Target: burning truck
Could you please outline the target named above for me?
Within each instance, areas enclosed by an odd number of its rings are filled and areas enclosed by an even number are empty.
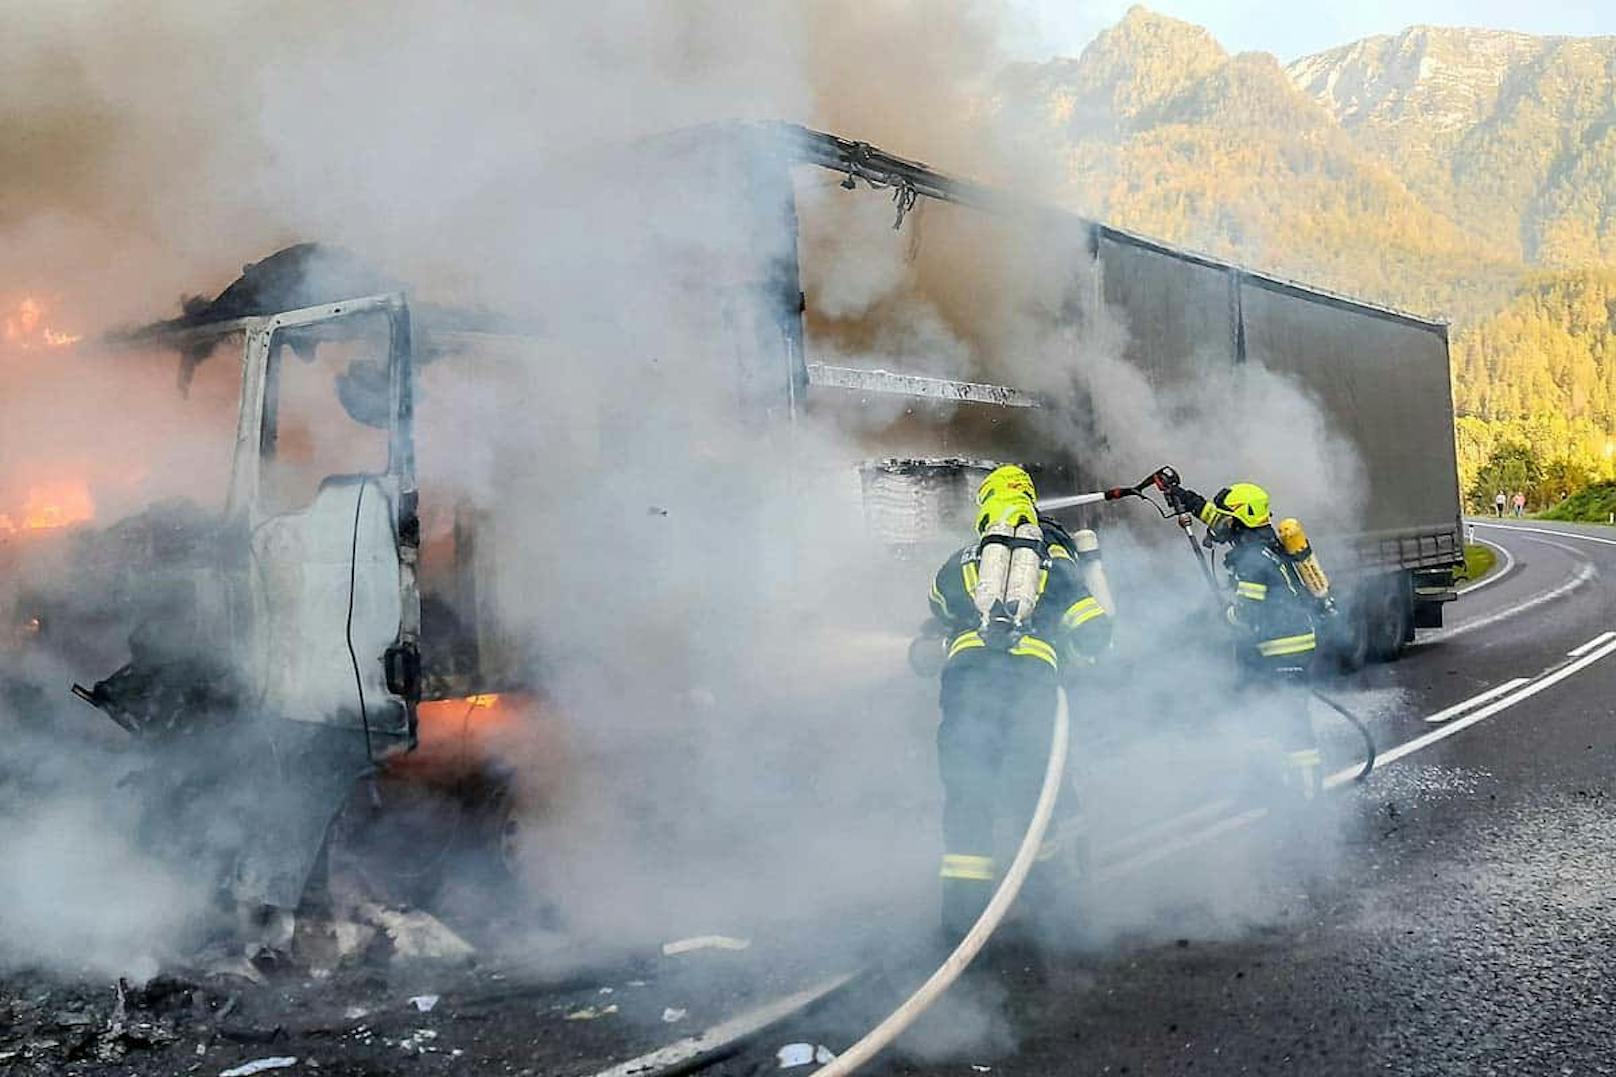
[[[549,339],[546,324],[422,302],[398,282],[343,251],[306,243],[263,259],[212,300],[188,302],[181,317],[115,336],[116,349],[174,358],[181,388],[223,367],[238,387],[223,510],[171,502],[28,553],[70,588],[17,593],[10,613],[14,653],[48,651],[85,681],[73,691],[150,749],[154,765],[139,776],[154,815],[153,840],[208,871],[238,904],[295,909],[330,869],[332,824],[348,804],[371,839],[388,829],[381,797],[353,798],[354,789],[376,774],[410,804],[423,791],[477,817],[477,838],[496,855],[509,832],[509,761],[485,745],[435,769],[411,760],[430,756],[435,722],[452,731],[514,709],[543,713],[545,654],[519,627],[496,569],[504,503],[429,476],[466,446],[466,430],[425,452],[419,415],[457,385],[590,360]],[[779,123],[684,130],[583,163],[578,173],[657,175],[641,211],[677,217],[684,194],[699,187],[724,218],[661,231],[649,248],[689,302],[676,314],[726,412],[762,444],[833,431],[843,453],[799,458],[790,482],[839,484],[893,558],[891,576],[919,581],[964,522],[971,473],[1002,459],[1031,464],[1046,490],[1108,486],[1117,476],[1096,474],[1104,432],[1078,376],[1109,322],[1128,327],[1110,350],[1149,387],[1176,395],[1181,423],[1219,425],[1195,413],[1194,388],[1234,382],[1259,367],[1300,383],[1363,463],[1370,513],[1315,537],[1350,597],[1341,666],[1395,656],[1419,627],[1437,626],[1462,558],[1444,327],[1236,267],[964,183],[862,143]],[[1007,309],[1073,347],[1021,385],[1014,354],[1025,338],[963,331],[970,360],[935,355],[924,340],[882,341],[879,325],[897,306],[832,304],[837,278],[815,262],[848,246],[839,200],[862,188],[890,201],[883,239],[901,297],[950,291],[944,270],[1009,250],[1039,255],[1009,267],[979,322]],[[543,423],[580,434],[550,467],[609,467],[612,424],[675,421],[654,407],[656,380],[687,376],[644,362],[645,412],[599,411],[568,393],[492,417],[495,426]],[[595,200],[581,183],[547,210],[579,232],[620,204]],[[595,346],[639,355],[634,288],[625,286],[621,316]],[[654,566],[677,545],[650,540],[643,555]],[[1373,386],[1376,411],[1355,405]],[[29,682],[18,658],[10,680]],[[1041,296],[1023,304],[1018,284]]]
[[[139,813],[142,843],[254,914],[295,909],[329,874],[331,823],[345,807],[362,814],[381,802],[419,822],[422,796],[480,813],[488,855],[497,855],[506,792],[495,759],[440,752],[438,738],[502,728],[513,710],[530,705],[480,595],[471,510],[462,503],[443,505],[424,541],[412,425],[418,331],[486,330],[490,321],[438,310],[415,313],[402,292],[344,253],[305,244],[263,260],[212,301],[190,301],[183,317],[111,339],[114,350],[177,356],[181,394],[221,351],[239,360],[234,438],[222,511],[185,499],[165,500],[103,527],[82,526],[48,533],[32,511],[9,546],[8,633],[2,673],[18,714],[28,716],[65,675],[84,679],[71,690],[127,734],[142,761],[121,782]],[[401,899],[415,901],[433,888],[416,873]],[[369,799],[353,797],[360,778],[380,775]],[[434,645],[422,661],[423,616]],[[424,562],[431,588],[423,599],[418,582]]]

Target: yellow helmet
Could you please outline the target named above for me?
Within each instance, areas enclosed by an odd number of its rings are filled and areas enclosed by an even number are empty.
[[[990,526],[1001,524],[1014,528],[1023,524],[1035,524],[1037,520],[1036,506],[1030,496],[1013,491],[990,496],[980,507],[976,519],[976,532],[982,535]]]
[[[1030,500],[1036,500],[1036,492],[1031,477],[1025,469],[1016,465],[1002,465],[990,472],[980,483],[977,493],[977,504],[984,505],[994,497],[1012,494],[1022,496]]]
[[[1268,524],[1271,518],[1269,493],[1263,488],[1252,483],[1240,482],[1224,488],[1208,501],[1200,514],[1203,522],[1210,528],[1216,528],[1219,523],[1226,520],[1236,522],[1248,528],[1256,528]]]

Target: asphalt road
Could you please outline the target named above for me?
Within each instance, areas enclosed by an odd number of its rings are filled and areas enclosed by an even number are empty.
[[[1332,691],[1371,720],[1382,764],[1362,786],[1340,765],[1327,804],[1308,814],[1212,807],[1155,824],[1148,855],[1114,855],[1094,897],[1095,919],[1111,918],[1113,930],[1077,934],[1055,947],[1000,943],[916,1030],[864,1072],[962,1074],[1362,1074],[1616,1073],[1616,872],[1616,828],[1611,798],[1616,716],[1616,530],[1571,525],[1478,522],[1478,537],[1501,548],[1500,570],[1449,607],[1446,629],[1426,634],[1397,662],[1372,668]],[[775,1068],[769,1050],[794,1039],[844,1046],[907,985],[877,974],[877,985],[772,1031],[756,1048],[719,1067],[722,1073],[759,1073]],[[1330,758],[1344,764],[1353,742],[1337,738]],[[1176,888],[1185,892],[1179,905],[1161,899]]]

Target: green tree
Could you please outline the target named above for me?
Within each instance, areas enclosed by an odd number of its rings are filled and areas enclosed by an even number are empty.
[[[1536,493],[1541,497],[1540,483],[1543,472],[1543,464],[1531,447],[1523,442],[1511,441],[1497,447],[1480,470],[1470,491],[1470,501],[1475,507],[1491,506],[1497,493],[1501,491],[1508,495],[1518,491],[1526,492],[1530,499]]]

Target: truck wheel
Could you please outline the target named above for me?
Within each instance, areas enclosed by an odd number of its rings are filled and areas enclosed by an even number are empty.
[[[1400,654],[1409,636],[1412,623],[1412,609],[1403,588],[1395,581],[1380,587],[1368,604],[1366,620],[1370,645],[1370,655],[1375,661],[1386,662],[1395,660]]]
[[[1331,642],[1331,650],[1337,670],[1343,674],[1355,673],[1363,668],[1369,660],[1371,643],[1367,612],[1361,604],[1354,602],[1349,604],[1340,616],[1340,627]]]

